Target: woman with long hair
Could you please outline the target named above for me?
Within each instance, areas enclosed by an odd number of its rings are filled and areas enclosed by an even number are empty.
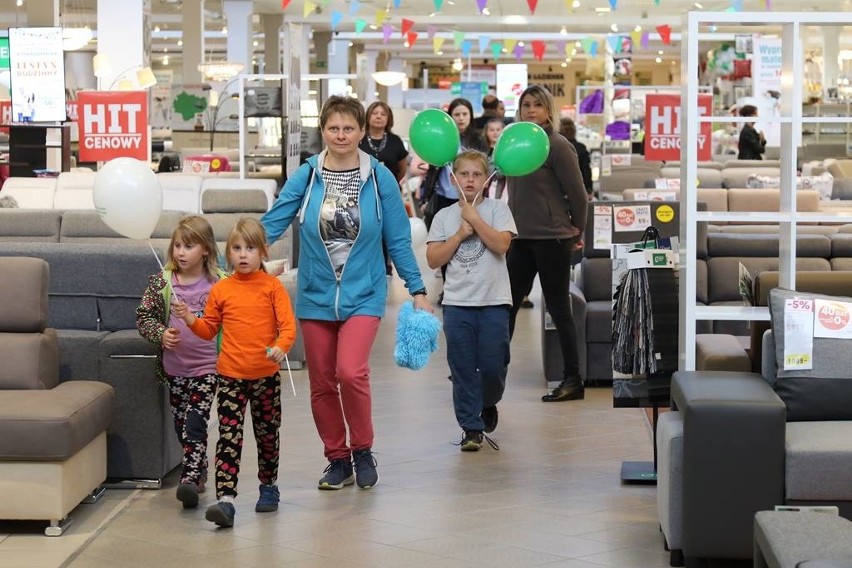
[[[519,100],[518,120],[532,122],[543,128],[548,135],[550,146],[548,155],[541,167],[528,175],[508,178],[509,205],[517,224],[518,234],[509,251],[507,258],[513,301],[509,330],[514,331],[515,320],[523,299],[530,293],[535,276],[539,276],[544,299],[557,331],[563,359],[563,379],[558,387],[541,398],[546,402],[584,399],[584,388],[579,369],[579,355],[576,329],[571,310],[569,293],[572,253],[582,247],[582,233],[585,226],[588,201],[575,148],[557,130],[558,115],[553,97],[547,89],[538,85],[532,85],[523,92]]]
[[[457,202],[459,198],[457,188],[451,183],[450,174],[451,169],[450,165],[440,166],[430,165],[425,176],[421,193],[421,199],[424,206],[424,220],[427,226],[431,226],[432,219],[438,211]],[[466,98],[456,98],[450,102],[447,112],[452,118],[459,132],[460,142],[460,150],[467,149],[485,150],[473,124],[473,106]],[[426,206],[436,192],[437,196],[432,206]]]

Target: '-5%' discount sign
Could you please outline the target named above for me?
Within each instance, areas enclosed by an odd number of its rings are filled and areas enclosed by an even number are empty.
[[[654,160],[674,161],[681,160],[681,95],[657,94],[647,94],[646,99],[645,130],[645,159]],[[701,123],[697,138],[697,161],[709,161],[711,157],[712,135],[712,125],[708,123]],[[712,108],[712,95],[698,95],[698,111],[701,116],[710,115]]]
[[[77,111],[78,117],[80,162],[108,161],[120,157],[129,157],[144,161],[148,160],[149,151],[148,128],[148,111],[147,94],[143,91],[117,91],[95,92],[82,91],[78,95]]]

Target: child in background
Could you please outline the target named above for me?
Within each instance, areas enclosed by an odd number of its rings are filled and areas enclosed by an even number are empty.
[[[279,455],[279,432],[281,417],[280,380],[278,372],[280,363],[295,341],[296,322],[287,292],[279,280],[263,270],[262,261],[267,259],[266,235],[262,225],[256,219],[242,218],[230,233],[227,242],[226,257],[233,276],[220,281],[212,288],[202,317],[198,317],[184,304],[174,305],[174,312],[182,317],[193,333],[210,340],[222,329],[222,344],[216,367],[219,377],[219,390],[217,410],[219,418],[219,437],[216,448],[216,494],[218,501],[207,509],[205,518],[221,527],[233,527],[235,511],[233,502],[236,496],[246,407],[249,403],[258,455],[259,498],[255,508],[256,513],[277,511],[280,497],[277,482]]]
[[[512,301],[506,255],[513,237],[518,232],[507,203],[482,197],[489,170],[486,154],[476,151],[464,151],[455,158],[453,168],[461,198],[458,203],[440,210],[434,218],[427,240],[427,260],[431,269],[447,264],[444,292],[443,312],[448,361],[452,375],[454,409],[458,424],[465,431],[460,445],[462,451],[476,451],[481,448],[485,432],[490,433],[496,428],[498,417],[496,405],[502,398],[509,359],[509,318]]]
[[[182,471],[176,495],[186,509],[197,507],[200,493],[204,491],[207,474],[207,425],[217,386],[216,363],[217,356],[215,340],[204,340],[190,333],[182,318],[169,311],[173,300],[182,302],[193,312],[202,313],[211,287],[225,274],[218,266],[218,250],[212,228],[206,220],[199,216],[187,216],[182,219],[173,233],[167,254],[167,260],[162,272],[152,275],[136,312],[137,326],[140,335],[161,348],[158,356],[157,373],[159,378],[167,383],[176,433],[183,449]]]

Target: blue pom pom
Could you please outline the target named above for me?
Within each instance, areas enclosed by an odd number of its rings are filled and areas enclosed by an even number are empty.
[[[409,301],[403,304],[399,312],[396,333],[396,343],[394,351],[394,355],[397,365],[414,370],[422,369],[428,362],[430,354],[438,349],[438,337],[441,327],[441,322],[432,314],[424,310],[415,310],[413,302]]]

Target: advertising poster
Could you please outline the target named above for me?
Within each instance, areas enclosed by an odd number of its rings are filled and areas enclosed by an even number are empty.
[[[129,157],[148,162],[150,147],[148,136],[148,112],[147,93],[143,91],[81,91],[78,95],[78,111],[79,145],[80,161],[85,162],[108,161],[114,158]]]
[[[471,102],[475,115],[481,114],[483,110],[481,102],[482,97],[488,93],[488,84],[484,82],[463,81],[461,82],[453,82],[451,86],[451,95],[454,97],[461,97],[466,99]]]
[[[758,110],[758,120],[755,125],[756,130],[763,132],[769,146],[780,146],[780,123],[774,122],[761,121],[759,117],[780,117],[781,76],[782,66],[782,50],[780,38],[767,38],[756,36],[753,42],[752,67],[753,101]]]
[[[300,164],[301,144],[302,135],[301,130],[301,92],[300,71],[302,52],[302,25],[289,22],[286,26],[286,36],[289,48],[284,62],[289,70],[289,76],[287,94],[286,142],[285,179],[291,176],[298,168]]]
[[[517,110],[520,96],[527,87],[528,75],[527,64],[497,64],[497,83],[496,96],[504,103],[506,116],[513,116]]]
[[[64,121],[66,117],[64,54],[62,44],[62,28],[9,28],[9,54],[12,107],[12,119],[17,122],[45,122]]]
[[[680,95],[670,94],[646,94],[645,123],[645,159],[652,160],[676,161],[681,159],[681,134],[680,125],[681,99]],[[707,161],[711,160],[712,140],[712,124],[702,122],[697,139],[698,152],[697,161]],[[698,98],[698,107],[700,115],[710,115],[712,107],[712,94],[700,94]]]

